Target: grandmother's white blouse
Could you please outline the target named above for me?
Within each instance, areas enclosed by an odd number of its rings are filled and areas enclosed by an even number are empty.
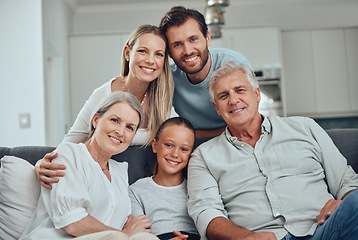
[[[57,183],[52,185],[52,190],[47,189],[42,187],[39,202],[34,214],[27,225],[24,232],[21,237],[24,239],[42,239],[45,235],[47,239],[65,239],[72,238],[62,228],[70,224],[80,220],[89,214],[106,225],[110,226],[117,229],[122,229],[130,213],[131,206],[128,194],[128,163],[119,163],[113,160],[109,160],[109,167],[111,178],[111,183],[102,171],[98,163],[94,161],[84,144],[67,143],[63,143],[54,151],[58,152],[58,157],[52,161],[66,165],[65,176]]]

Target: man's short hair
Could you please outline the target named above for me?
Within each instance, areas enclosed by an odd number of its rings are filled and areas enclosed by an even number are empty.
[[[198,11],[194,9],[189,9],[182,6],[173,6],[165,15],[161,20],[159,27],[165,35],[169,27],[174,26],[179,26],[186,22],[188,18],[192,18],[196,20],[200,26],[202,34],[203,34],[205,38],[207,35],[208,28],[203,15]]]

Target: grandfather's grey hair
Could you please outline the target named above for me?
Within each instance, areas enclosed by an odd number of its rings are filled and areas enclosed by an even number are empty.
[[[139,121],[137,129],[138,129],[143,118],[143,110],[141,105],[137,98],[130,93],[126,92],[118,91],[114,91],[109,95],[105,98],[102,101],[97,107],[98,110],[94,113],[90,119],[90,123],[89,138],[93,136],[95,129],[93,126],[92,122],[93,118],[96,114],[97,113],[99,117],[102,117],[108,110],[110,108],[115,104],[118,103],[126,103],[134,109],[138,113],[139,117]]]
[[[217,81],[221,78],[227,75],[239,70],[243,72],[246,76],[251,85],[254,90],[259,87],[258,81],[256,80],[254,72],[246,65],[238,63],[233,61],[229,61],[224,64],[217,69],[211,74],[210,79],[208,85],[209,93],[211,102],[215,104],[214,91],[214,86]]]

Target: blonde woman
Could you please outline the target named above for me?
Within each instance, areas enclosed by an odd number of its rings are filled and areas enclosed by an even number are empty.
[[[88,136],[88,127],[89,125],[88,118],[92,113],[99,101],[109,94],[114,91],[120,91],[129,92],[135,96],[142,105],[145,114],[143,122],[131,145],[145,145],[149,144],[160,124],[166,120],[170,115],[174,87],[166,49],[166,39],[158,27],[150,25],[142,25],[135,30],[130,36],[124,47],[122,54],[122,59],[121,76],[112,79],[95,90],[85,104],[78,115],[73,126],[62,142],[83,142]]]
[[[90,124],[89,120],[100,101],[112,92],[119,91],[128,92],[134,95],[141,104],[144,111],[144,118],[131,144],[132,145],[148,145],[151,141],[160,125],[163,122],[171,115],[173,90],[174,86],[168,59],[165,36],[156,26],[148,25],[142,25],[135,30],[130,36],[124,47],[122,55],[122,61],[121,76],[112,79],[96,89],[94,91],[79,113],[74,124],[62,142],[70,142],[77,143],[84,142],[88,137]],[[48,188],[52,187],[46,183],[53,183],[59,180],[51,177],[62,177],[63,173],[52,170],[59,169],[65,169],[63,165],[56,164],[51,162],[54,156],[51,152],[42,159],[38,161],[35,167],[35,172],[42,186]],[[172,115],[176,115],[173,110]]]

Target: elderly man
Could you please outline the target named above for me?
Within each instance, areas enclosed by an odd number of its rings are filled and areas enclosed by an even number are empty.
[[[358,177],[337,149],[327,134],[313,120],[303,117],[264,117],[257,111],[260,100],[260,89],[252,71],[247,66],[228,61],[215,71],[210,78],[209,85],[210,98],[217,112],[227,122],[227,128],[221,135],[199,146],[192,155],[189,164],[188,183],[189,199],[188,206],[189,212],[203,238],[216,239],[309,239],[358,239],[358,190]]]

